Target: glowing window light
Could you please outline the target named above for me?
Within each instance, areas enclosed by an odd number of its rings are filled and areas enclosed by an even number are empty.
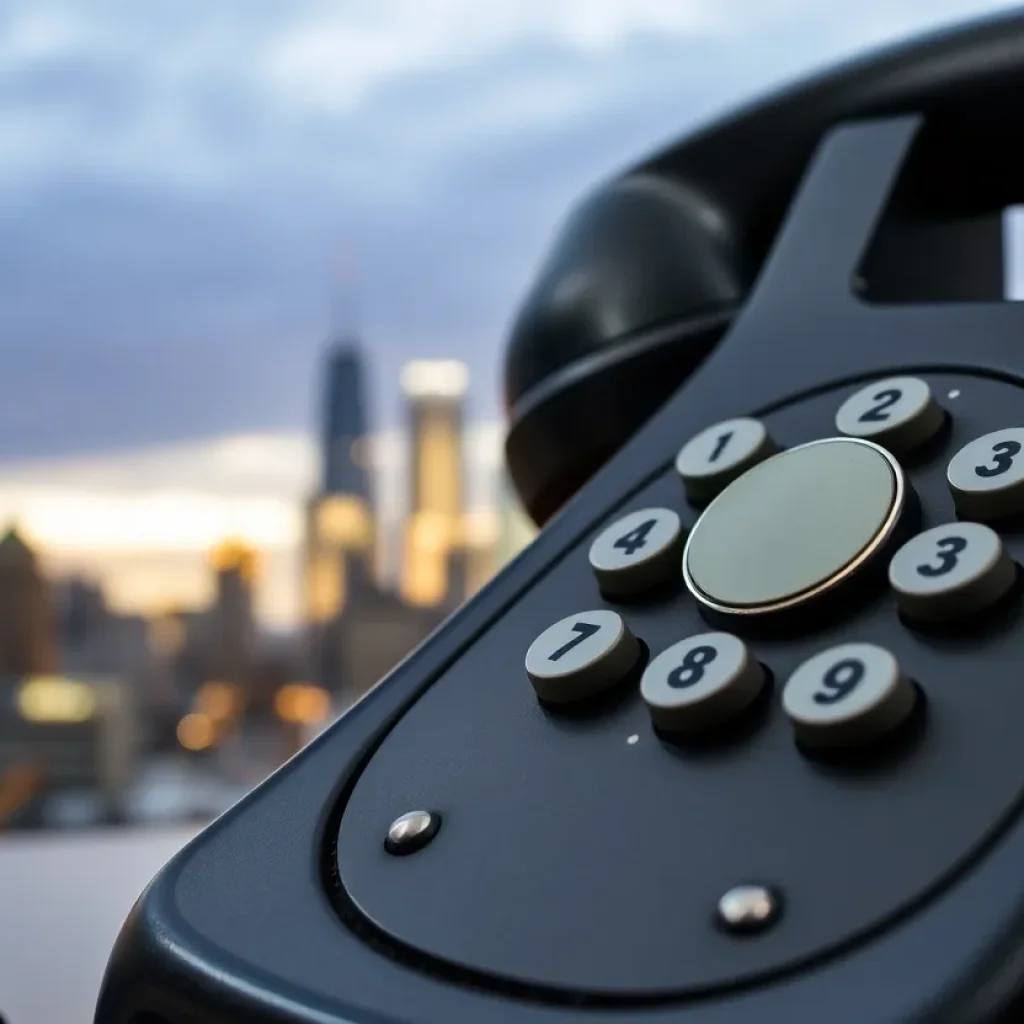
[[[215,728],[212,719],[206,714],[199,712],[193,712],[184,716],[178,724],[176,732],[177,738],[182,747],[191,751],[199,751],[207,749],[213,744],[215,737]]]
[[[275,695],[274,705],[277,715],[284,721],[295,724],[314,725],[326,720],[330,713],[330,695],[324,690],[315,686],[298,683],[290,683],[281,688]]]
[[[206,682],[198,690],[195,697],[196,707],[212,720],[222,720],[230,718],[237,710],[239,698],[236,688],[229,683],[223,682]]]
[[[62,677],[39,676],[28,679],[20,688],[17,698],[18,711],[25,720],[38,723],[79,723],[87,721],[95,716],[97,709],[97,698],[93,687],[86,683]]]
[[[466,392],[469,380],[468,369],[465,364],[457,360],[415,360],[405,364],[401,372],[401,385],[406,394],[413,396],[458,397]]]

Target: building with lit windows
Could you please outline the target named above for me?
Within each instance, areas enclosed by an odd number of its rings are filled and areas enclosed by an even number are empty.
[[[211,614],[210,668],[215,678],[243,687],[249,684],[255,664],[257,639],[254,612],[254,586],[257,574],[256,553],[242,543],[227,541],[213,551],[212,560],[215,576],[215,594]]]
[[[402,545],[401,590],[404,599],[415,606],[430,607],[460,602],[466,595],[467,558],[464,544],[465,512],[463,449],[463,414],[468,375],[465,365],[455,360],[410,362],[402,369],[401,384],[407,403],[409,430],[409,506]]]

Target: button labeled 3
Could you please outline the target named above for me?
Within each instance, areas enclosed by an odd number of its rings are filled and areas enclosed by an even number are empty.
[[[636,663],[640,653],[639,644],[620,616],[608,610],[592,610],[569,616],[549,627],[536,638],[526,654],[526,670],[538,697],[549,703],[566,703],[586,699],[614,686],[626,676]]]
[[[979,523],[962,522],[947,524],[930,529],[909,540],[894,556],[889,566],[889,579],[901,611],[910,618],[922,621],[947,621],[959,618],[968,618],[995,603],[1009,591],[1015,581],[1016,568],[995,531]]]
[[[609,597],[635,595],[656,587],[673,578],[679,578],[683,541],[683,528],[679,516],[673,511],[663,508],[650,508],[637,511],[618,520],[601,533],[590,547],[589,560],[602,592]]]
[[[722,724],[745,710],[760,693],[765,681],[765,672],[740,639],[730,634],[716,632],[697,635],[673,645],[653,660],[643,674],[640,690],[655,726],[666,731],[691,733]]]
[[[1024,512],[1024,428],[1014,427],[992,432],[964,446],[950,461],[947,471],[947,479],[957,512],[960,516],[985,520],[998,518]]]
[[[783,692],[783,706],[798,739],[809,747],[824,749],[848,748],[868,745],[889,733],[907,719],[916,703],[916,692],[912,683],[904,677],[894,656],[883,648],[868,643],[850,643],[831,648],[805,661],[790,677]]]

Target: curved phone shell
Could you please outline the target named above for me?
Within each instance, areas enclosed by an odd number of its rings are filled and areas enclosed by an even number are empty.
[[[663,405],[551,521],[528,549],[334,725],[182,850],[143,893],[114,948],[96,1013],[99,1024],[290,1024],[621,1021],[709,1024],[1009,1020],[1024,1003],[1024,826],[1018,814],[1024,771],[1014,740],[1024,719],[1024,690],[989,690],[964,665],[1020,664],[1018,625],[967,641],[928,662],[936,722],[960,716],[979,756],[961,757],[952,730],[932,729],[908,764],[831,794],[832,804],[791,784],[798,763],[774,718],[757,739],[700,762],[691,829],[734,835],[746,810],[720,798],[727,779],[756,756],[759,769],[742,777],[772,806],[746,808],[764,827],[721,849],[726,863],[740,846],[769,853],[839,807],[860,808],[869,788],[874,801],[850,839],[879,870],[844,881],[832,862],[807,856],[803,875],[833,917],[795,916],[790,945],[706,946],[679,952],[678,984],[665,984],[667,951],[691,907],[673,880],[708,868],[670,826],[664,836],[650,825],[673,817],[664,782],[680,763],[638,742],[635,766],[623,731],[643,719],[636,697],[589,720],[555,726],[539,718],[523,668],[524,650],[540,625],[600,600],[585,561],[590,538],[637,495],[685,508],[671,465],[682,442],[715,421],[742,415],[763,417],[789,444],[828,432],[837,396],[862,381],[907,372],[963,393],[953,428],[967,439],[987,422],[1021,420],[1024,405],[1024,309],[1003,301],[1002,208],[1024,191],[1018,147],[1024,84],[1024,16],[1013,15],[888,51],[783,92],[654,156],[608,185],[577,217],[600,216],[602,198],[641,178],[705,228],[704,245],[725,248],[734,277],[720,291],[728,331]],[[386,858],[380,824],[448,793],[439,839],[418,858]],[[681,594],[633,617],[660,646],[692,611]],[[880,857],[900,829],[895,808],[920,814],[921,858]],[[941,506],[946,448],[912,469],[923,498]],[[672,338],[676,323],[631,312],[648,344]],[[522,317],[556,320],[541,282]],[[508,448],[512,462],[546,458],[517,435]],[[665,906],[635,935],[635,908]],[[857,917],[876,902],[879,916],[869,928]],[[576,938],[541,950],[544,935]],[[952,783],[942,765],[960,766]]]

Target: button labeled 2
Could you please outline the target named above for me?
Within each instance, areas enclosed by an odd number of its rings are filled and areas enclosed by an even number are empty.
[[[531,645],[526,656],[526,670],[537,696],[546,702],[560,704],[586,699],[614,686],[624,678],[637,662],[640,652],[639,644],[620,616],[608,610],[592,610],[568,616],[543,631]]]
[[[872,440],[897,455],[904,455],[928,441],[942,426],[945,414],[934,400],[930,387],[924,380],[912,377],[896,377],[879,381],[860,389],[848,398],[838,410],[835,422],[838,430],[848,436]]]
[[[907,719],[915,705],[917,696],[914,686],[902,673],[895,657],[884,648],[869,643],[850,643],[831,648],[807,660],[790,676],[783,693],[783,707],[799,740],[809,748],[828,749],[854,748],[869,745],[890,733]]]

